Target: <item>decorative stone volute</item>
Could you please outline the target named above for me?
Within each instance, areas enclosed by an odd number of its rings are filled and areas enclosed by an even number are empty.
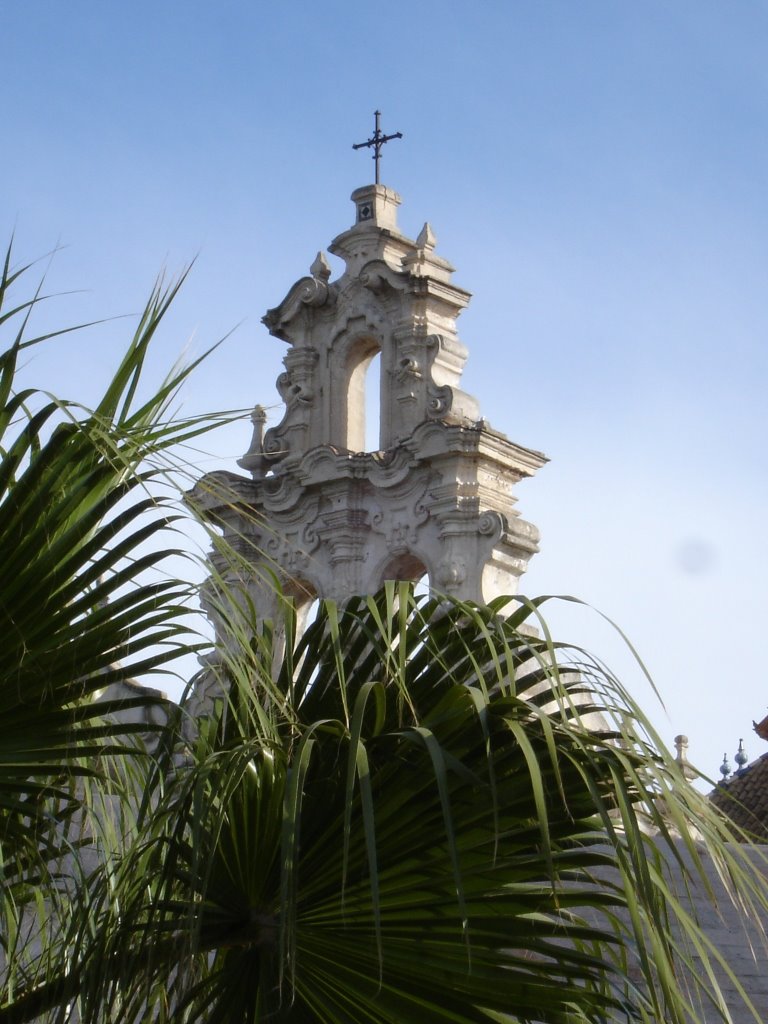
[[[515,512],[514,486],[546,462],[542,454],[514,444],[481,419],[477,401],[459,387],[467,351],[458,336],[456,322],[471,296],[452,282],[453,266],[435,253],[436,237],[427,223],[414,241],[399,233],[396,216],[401,197],[380,184],[354,191],[355,224],[332,241],[329,251],[344,262],[344,272],[334,281],[326,255],[319,253],[309,271],[263,319],[271,334],[289,345],[277,386],[286,409],[280,422],[264,432],[265,410],[256,406],[252,446],[239,462],[252,479],[221,472],[201,479],[191,499],[220,525],[242,557],[237,576],[258,616],[276,615],[275,580],[301,601],[316,595],[344,600],[354,594],[375,592],[387,578],[414,579],[426,574],[435,589],[481,602],[512,591],[537,546],[538,532]],[[379,362],[380,400],[371,412],[380,420],[377,450],[366,452],[366,376],[376,358]]]

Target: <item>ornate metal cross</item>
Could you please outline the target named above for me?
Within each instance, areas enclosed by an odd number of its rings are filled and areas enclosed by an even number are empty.
[[[353,149],[368,148],[373,147],[374,151],[373,156],[375,163],[375,183],[380,185],[379,171],[380,151],[382,146],[387,142],[393,139],[400,139],[403,137],[401,132],[397,132],[389,135],[382,134],[380,127],[380,113],[377,109],[374,113],[375,119],[375,129],[372,137],[365,142],[357,144],[353,144]]]

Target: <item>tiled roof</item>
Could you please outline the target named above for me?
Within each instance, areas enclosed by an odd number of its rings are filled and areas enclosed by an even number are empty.
[[[744,769],[718,785],[709,798],[721,810],[738,826],[748,832],[760,842],[768,842],[768,754],[765,754]]]

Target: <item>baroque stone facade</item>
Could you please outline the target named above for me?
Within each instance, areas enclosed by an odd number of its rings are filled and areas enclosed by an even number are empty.
[[[396,216],[400,196],[382,185],[370,185],[353,192],[356,223],[333,240],[328,251],[345,261],[344,273],[334,281],[327,257],[319,252],[309,271],[263,319],[271,334],[289,345],[277,387],[286,408],[281,422],[265,431],[266,414],[260,406],[255,409],[253,443],[239,463],[251,477],[221,471],[204,477],[190,495],[195,504],[223,530],[225,539],[241,558],[236,574],[257,617],[264,619],[277,615],[276,582],[301,605],[317,596],[338,599],[375,592],[386,579],[427,579],[436,591],[483,602],[503,593],[513,593],[531,555],[537,550],[538,531],[515,511],[515,485],[546,463],[541,453],[516,445],[481,419],[477,402],[459,387],[467,350],[458,337],[456,321],[471,296],[452,282],[453,266],[435,253],[435,238],[427,223],[414,242],[398,232]],[[380,362],[379,439],[376,451],[366,451],[366,374],[376,358]],[[215,622],[214,601],[207,608]]]

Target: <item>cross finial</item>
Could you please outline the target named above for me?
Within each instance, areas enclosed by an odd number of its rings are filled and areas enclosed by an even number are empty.
[[[376,110],[374,113],[375,121],[375,129],[373,135],[365,142],[353,144],[353,149],[368,148],[373,147],[373,158],[375,162],[375,184],[380,184],[379,165],[381,147],[387,142],[393,139],[399,139],[403,137],[401,132],[397,132],[389,135],[382,134],[380,127],[380,111]]]

